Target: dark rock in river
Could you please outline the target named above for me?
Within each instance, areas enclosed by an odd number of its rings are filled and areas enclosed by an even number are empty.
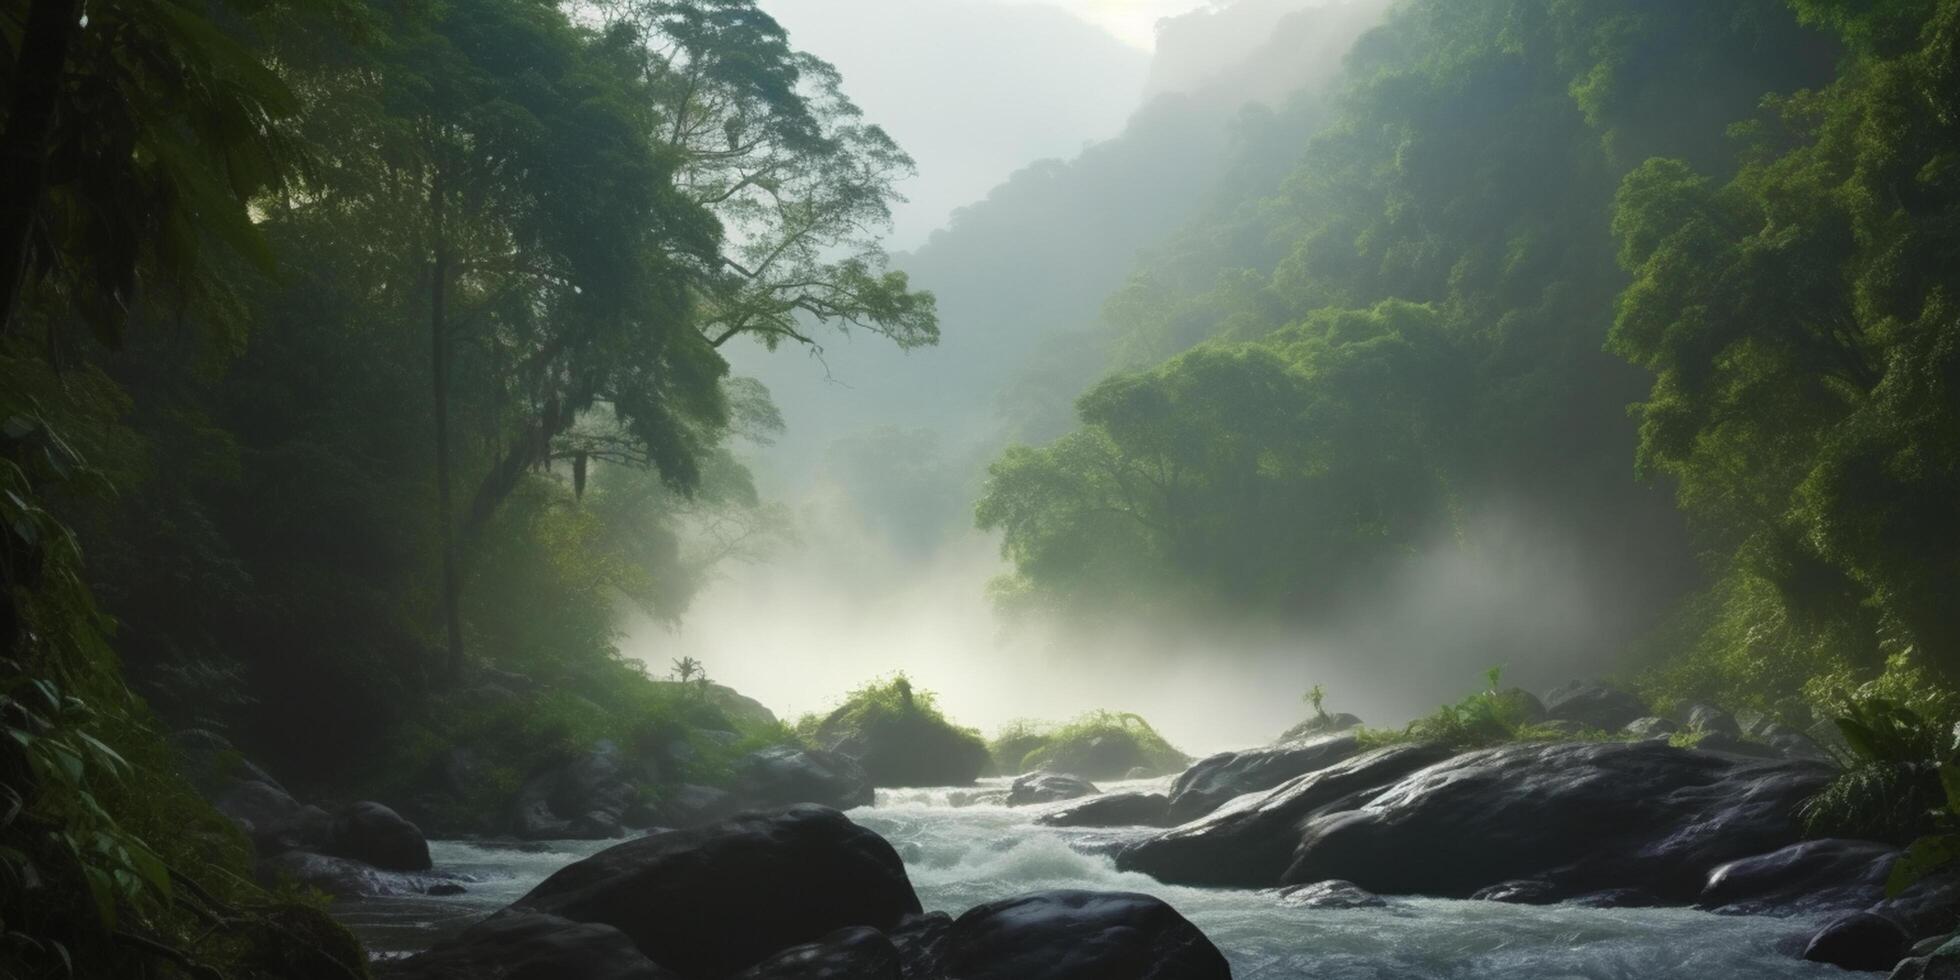
[[[1687,726],[1690,730],[1711,733],[1717,733],[1740,738],[1743,733],[1741,728],[1733,716],[1719,708],[1705,704],[1696,704],[1689,708],[1686,715]]]
[[[1217,754],[1197,762],[1173,781],[1169,795],[1168,823],[1181,824],[1203,816],[1229,800],[1248,793],[1264,791],[1303,774],[1316,771],[1355,755],[1360,748],[1353,734],[1333,734],[1267,748]]]
[[[522,785],[512,803],[511,831],[523,839],[606,839],[624,836],[623,816],[639,796],[623,767],[620,750],[612,742],[601,740],[583,753],[554,761],[531,774]]]
[[[1790,761],[1760,762],[1646,742],[1521,744],[1468,753],[1419,771],[1368,800],[1365,808],[1318,814],[1301,826],[1297,853],[1282,882],[1346,878],[1377,892],[1463,898],[1494,882],[1530,878],[1553,881],[1567,897],[1612,888],[1640,888],[1668,901],[1688,902],[1701,892],[1708,873],[1725,862],[1772,851],[1801,839],[1795,808],[1830,779],[1828,767]]]
[[[958,917],[944,938],[937,962],[913,967],[922,975],[953,977],[962,980],[1229,980],[1232,971],[1224,957],[1202,932],[1162,900],[1143,894],[1059,890],[1039,892],[981,905]]]
[[[871,804],[876,795],[865,769],[850,757],[834,753],[785,745],[763,749],[748,755],[739,763],[735,796],[746,807],[769,807],[812,804],[843,810]]]
[[[1450,751],[1439,746],[1416,744],[1374,750],[1285,782],[1260,796],[1242,798],[1197,821],[1188,823],[1124,848],[1116,855],[1119,869],[1144,872],[1168,883],[1260,888],[1278,886],[1300,840],[1300,823],[1318,814],[1353,809],[1411,773],[1450,757]]]
[[[901,980],[902,976],[899,954],[890,939],[877,930],[867,927],[850,927],[829,935],[818,941],[786,949],[736,975],[735,980]]]
[[[724,819],[740,809],[740,803],[728,792],[718,788],[692,784],[685,784],[670,791],[656,804],[649,807],[650,812],[644,814],[630,808],[627,815],[629,825],[643,824],[647,826],[694,827]]]
[[[1648,716],[1629,722],[1620,730],[1625,734],[1638,738],[1665,738],[1679,731],[1681,726],[1672,720],[1657,716]]]
[[[1811,937],[1803,952],[1803,959],[1835,965],[1848,970],[1872,971],[1891,970],[1911,951],[1912,938],[1902,926],[1886,917],[1868,912],[1856,912],[1832,920]]]
[[[259,861],[255,872],[261,883],[269,887],[285,882],[316,889],[336,898],[386,897],[447,892],[460,881],[456,876],[436,873],[387,871],[353,859],[295,850]]]
[[[1901,961],[1894,969],[1887,980],[1960,980],[1960,940],[1953,937],[1941,937],[1945,940],[1933,949],[1922,952],[1917,949],[1913,958]]]
[[[1470,900],[1530,905],[1555,903],[1561,896],[1561,890],[1550,881],[1538,879],[1520,879],[1500,882],[1480,888],[1469,896]]]
[[[1074,776],[1083,779],[1121,779],[1137,769],[1151,771],[1150,760],[1136,738],[1127,732],[1104,732],[1090,736],[1053,743],[1040,758],[1040,768],[1046,771]]]
[[[945,942],[954,921],[948,913],[935,911],[906,917],[886,935],[899,952],[904,980],[942,980],[942,975],[936,972],[944,951]]]
[[[507,911],[477,924],[457,936],[405,960],[376,963],[373,971],[379,980],[619,980],[680,980],[673,974],[655,965],[619,930],[602,924],[574,922],[550,915]]]
[[[1743,914],[1783,914],[1861,908],[1884,898],[1884,881],[1900,851],[1887,844],[1856,840],[1826,839],[1800,842],[1778,850],[1725,863],[1710,871],[1696,904],[1720,912]]]
[[[1650,714],[1646,705],[1633,695],[1600,684],[1588,682],[1573,682],[1550,691],[1544,700],[1548,720],[1573,722],[1588,728],[1609,732],[1616,731],[1633,721]]]
[[[745,813],[711,826],[659,834],[622,843],[557,871],[512,906],[580,921],[604,923],[624,931],[655,963],[688,977],[724,977],[791,946],[812,942],[851,925],[890,930],[906,915],[922,911],[897,853],[883,838],[827,807],[804,805],[781,810]]]
[[[1309,884],[1292,886],[1281,890],[1279,896],[1281,903],[1290,906],[1318,909],[1347,909],[1381,907],[1387,904],[1382,898],[1348,881],[1332,880]]]
[[[323,809],[300,803],[274,784],[253,780],[234,783],[215,803],[216,809],[238,825],[262,856],[278,855],[290,850],[320,850],[329,845],[334,835],[334,818]]]
[[[1284,732],[1275,741],[1275,745],[1345,731],[1362,726],[1363,722],[1359,717],[1350,713],[1341,712],[1311,717],[1295,725]]]
[[[359,860],[383,869],[401,871],[418,871],[432,867],[426,839],[418,828],[386,806],[370,801],[353,803],[334,818],[332,839],[323,851],[332,855]]]
[[[866,714],[858,704],[848,703],[829,714],[816,730],[815,741],[829,750],[857,759],[875,787],[907,787],[968,785],[976,781],[991,761],[985,741],[972,731],[953,726],[935,713],[920,711]]]
[[[1168,802],[1167,795],[1130,792],[1093,796],[1078,802],[1070,803],[1034,818],[1037,824],[1061,827],[1085,827],[1162,826],[1167,822]]]
[[[1783,759],[1782,753],[1773,747],[1756,742],[1744,740],[1734,735],[1724,732],[1710,732],[1702,736],[1695,744],[1695,748],[1704,752],[1715,752],[1764,759]]]
[[[1064,801],[1100,793],[1099,789],[1086,780],[1075,776],[1056,772],[1037,771],[1023,775],[1015,779],[1010,788],[1005,804],[1010,807]]]

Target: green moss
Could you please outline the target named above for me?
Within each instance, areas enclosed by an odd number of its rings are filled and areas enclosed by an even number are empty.
[[[1098,709],[1057,728],[1045,729],[1036,722],[1017,722],[1002,731],[993,744],[993,753],[1003,775],[1046,768],[1064,771],[1090,779],[1118,779],[1139,768],[1152,776],[1181,771],[1192,759],[1169,743],[1142,716]]]
[[[944,716],[933,693],[916,689],[902,672],[887,680],[876,680],[851,692],[840,706],[820,719],[810,716],[798,723],[802,735],[813,744],[847,754],[859,760],[875,785],[883,787],[969,784],[989,768],[987,744],[977,731],[953,723]]]

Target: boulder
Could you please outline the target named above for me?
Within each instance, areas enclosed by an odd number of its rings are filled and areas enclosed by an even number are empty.
[[[946,932],[934,963],[910,965],[916,975],[954,977],[960,980],[1230,980],[1231,970],[1223,955],[1200,930],[1162,900],[1143,894],[1059,890],[1033,893],[977,906],[959,917]]]
[[[637,801],[639,793],[631,783],[616,744],[603,739],[584,752],[552,762],[532,773],[522,784],[512,803],[511,832],[523,839],[606,839],[624,836],[623,815]]]
[[[1784,758],[1825,762],[1831,761],[1830,755],[1807,736],[1800,733],[1784,733],[1771,736],[1768,741],[1770,746],[1781,754]]]
[[[1168,823],[1181,824],[1201,817],[1228,801],[1245,794],[1265,791],[1298,776],[1322,769],[1348,758],[1361,751],[1354,734],[1332,734],[1267,748],[1216,754],[1193,765],[1172,782],[1169,794]]]
[[[1084,827],[1163,826],[1167,823],[1168,797],[1160,793],[1127,792],[1092,796],[1077,802],[1069,802],[1036,817],[1035,822],[1042,825],[1062,827]]]
[[[843,810],[871,804],[876,796],[873,787],[863,767],[847,756],[820,750],[781,745],[756,751],[743,758],[738,766],[735,796],[744,806],[760,808],[813,804]]]
[[[463,879],[454,875],[424,872],[408,872],[384,870],[354,859],[296,850],[258,861],[255,876],[267,887],[288,883],[318,890],[336,898],[392,897],[422,894],[454,894]]]
[[[1284,732],[1275,740],[1276,744],[1341,732],[1360,727],[1364,724],[1359,717],[1350,713],[1341,712],[1316,716],[1305,720],[1295,725]]]
[[[1690,707],[1686,714],[1687,727],[1691,730],[1709,733],[1717,733],[1739,738],[1744,734],[1741,728],[1733,716],[1720,708],[1705,704],[1697,704]]]
[[[216,809],[234,822],[251,841],[261,856],[274,856],[294,849],[316,851],[329,845],[334,836],[335,822],[333,817],[321,808],[300,803],[275,784],[254,780],[234,782],[214,804]]]
[[[673,974],[655,965],[619,930],[602,924],[573,922],[554,916],[525,912],[503,912],[473,926],[456,937],[440,942],[425,952],[400,960],[375,962],[373,970],[377,980],[568,980],[680,980]]]
[[[943,953],[946,938],[950,934],[953,920],[947,913],[935,911],[906,917],[886,935],[900,955],[903,978],[907,980],[943,980],[942,975],[935,973]]]
[[[1933,949],[1923,951],[1915,949],[1913,958],[1903,960],[1895,967],[1888,980],[1960,980],[1960,939],[1949,936],[1940,937],[1943,941]]]
[[[348,806],[334,818],[332,838],[325,850],[328,854],[362,861],[386,870],[417,871],[429,869],[432,865],[426,840],[418,827],[382,804],[363,800]]]
[[[876,929],[860,926],[842,929],[815,942],[788,948],[737,974],[734,980],[903,980],[899,953],[890,939]]]
[[[603,923],[622,930],[653,962],[688,977],[724,977],[780,951],[856,925],[887,931],[921,909],[898,854],[880,835],[856,825],[836,810],[813,804],[744,814],[713,825],[643,837],[614,846],[557,871],[512,906],[578,921]]]
[[[1150,771],[1149,760],[1136,738],[1126,732],[1111,731],[1053,743],[1040,761],[1041,769],[1085,779],[1119,779],[1136,770]]]
[[[630,808],[627,815],[629,825],[660,826],[683,828],[698,826],[727,818],[740,809],[739,802],[727,791],[713,787],[685,783],[662,796],[658,802],[647,807],[647,814]]]
[[[829,714],[816,730],[815,741],[829,750],[858,760],[875,787],[910,787],[968,785],[976,781],[991,761],[985,742],[977,733],[951,725],[935,713],[919,710],[902,713],[865,714],[859,705],[848,703]]]
[[[1638,738],[1665,738],[1679,731],[1681,726],[1672,720],[1657,716],[1647,716],[1628,723],[1620,730],[1625,734]]]
[[[1303,821],[1323,813],[1354,809],[1406,776],[1451,756],[1450,750],[1435,745],[1413,744],[1374,750],[1293,779],[1259,795],[1241,797],[1205,817],[1121,848],[1115,857],[1119,869],[1146,873],[1166,883],[1254,888],[1277,887],[1300,841],[1299,826]]]
[[[1009,807],[1058,802],[1098,794],[1100,790],[1085,779],[1057,772],[1039,771],[1025,774],[1015,779],[1010,788],[1004,804]]]
[[[1387,904],[1382,898],[1348,881],[1332,880],[1284,888],[1279,893],[1280,903],[1290,906],[1317,909],[1348,909],[1382,907]]]
[[[1745,756],[1763,759],[1778,759],[1783,757],[1781,752],[1771,746],[1751,741],[1744,740],[1732,734],[1717,731],[1703,734],[1695,744],[1695,748],[1701,751]]]
[[[1892,970],[1911,952],[1912,938],[1897,922],[1883,916],[1867,912],[1855,912],[1833,919],[1813,934],[1803,950],[1803,959],[1834,965],[1847,970],[1868,971]]]
[[[1840,839],[1807,840],[1767,853],[1727,862],[1710,871],[1697,901],[1698,906],[1720,912],[1742,914],[1785,914],[1858,909],[1883,899],[1885,878],[1899,855],[1897,848],[1877,842]]]
[[[1619,730],[1630,722],[1650,714],[1646,705],[1633,695],[1601,684],[1588,682],[1573,682],[1550,691],[1544,699],[1547,718],[1551,720],[1572,722],[1587,728],[1610,732]]]
[[[1422,770],[1367,800],[1365,807],[1315,815],[1301,825],[1295,857],[1280,883],[1343,878],[1380,893],[1466,897],[1493,883],[1516,879],[1548,879],[1565,897],[1614,888],[1639,888],[1667,901],[1689,902],[1701,892],[1708,873],[1721,864],[1785,847],[1802,839],[1795,809],[1832,777],[1829,767],[1801,762],[1748,760],[1645,741],[1519,744],[1467,753]]]

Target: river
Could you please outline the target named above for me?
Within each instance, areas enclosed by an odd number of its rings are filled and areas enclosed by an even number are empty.
[[[1845,971],[1796,960],[1790,951],[1815,923],[1799,919],[1715,915],[1683,909],[1598,909],[1425,899],[1390,899],[1387,909],[1319,910],[1288,907],[1271,892],[1166,886],[1140,874],[1120,872],[1101,851],[1137,831],[1072,830],[1038,826],[1029,810],[987,805],[953,806],[949,799],[957,790],[880,790],[876,805],[851,811],[853,820],[884,835],[899,850],[924,907],[956,914],[976,904],[1033,890],[1053,888],[1141,891],[1160,896],[1201,927],[1230,959],[1238,980],[1708,980],[1738,980],[1845,977]],[[521,896],[555,869],[615,843],[572,841],[512,848],[439,840],[430,847],[437,868],[476,878],[463,896],[380,899],[338,904],[335,911],[380,955],[417,951]],[[1163,780],[1107,785],[1108,790],[1161,788]]]

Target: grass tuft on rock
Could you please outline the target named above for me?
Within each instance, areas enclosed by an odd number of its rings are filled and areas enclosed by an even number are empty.
[[[1090,779],[1121,779],[1132,775],[1157,776],[1181,771],[1192,759],[1172,745],[1139,715],[1098,709],[1052,730],[1036,722],[1018,721],[1004,728],[991,747],[997,769],[1006,776],[1044,768]]]

